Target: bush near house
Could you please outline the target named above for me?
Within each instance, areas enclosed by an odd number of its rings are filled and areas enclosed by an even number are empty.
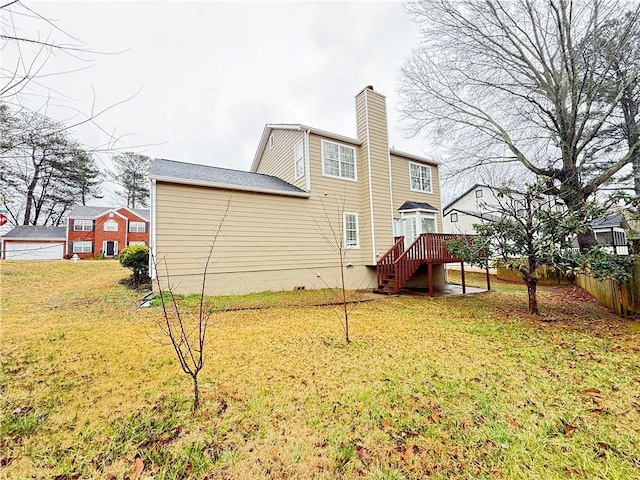
[[[202,405],[199,415],[191,415],[191,385],[154,323],[161,315],[160,306],[138,309],[140,294],[117,284],[128,272],[116,262],[83,261],[79,262],[3,262],[0,304],[3,313],[0,388],[0,463],[3,478],[206,478],[395,479],[544,478],[632,479],[638,476],[640,408],[638,404],[640,333],[635,322],[624,323],[573,287],[540,287],[541,320],[526,314],[526,290],[520,285],[491,281],[495,291],[477,296],[433,299],[419,296],[385,297],[362,304],[352,316],[353,342],[345,344],[333,307],[314,306],[320,293],[311,291],[268,293],[249,296],[252,305],[271,308],[218,312],[210,329],[202,381]],[[243,297],[215,298],[219,305],[240,308]]]
[[[149,247],[142,245],[130,245],[120,252],[119,259],[121,265],[132,270],[133,272],[133,279],[135,284],[139,286],[142,275],[147,275],[149,270]]]

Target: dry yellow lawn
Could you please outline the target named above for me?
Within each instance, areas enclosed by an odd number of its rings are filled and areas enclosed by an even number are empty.
[[[334,307],[300,306],[316,302],[317,293],[303,292],[247,296],[247,305],[266,304],[272,308],[217,313],[209,332],[206,365],[201,375],[203,405],[200,414],[190,414],[191,381],[180,372],[172,350],[158,334],[159,307],[136,308],[141,295],[116,283],[129,273],[113,261],[6,262],[0,263],[2,283],[1,476],[8,478],[135,478],[143,467],[140,478],[320,478],[416,479],[421,478],[640,478],[640,333],[634,323],[622,321],[570,288],[541,289],[542,320],[524,315],[525,295],[523,287],[494,282],[496,291],[474,297],[439,299],[420,297],[381,298],[360,305],[352,314],[352,344],[345,345]],[[243,298],[234,298],[227,303],[240,306]]]

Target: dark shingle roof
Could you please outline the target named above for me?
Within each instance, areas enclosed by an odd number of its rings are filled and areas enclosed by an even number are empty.
[[[150,220],[150,210],[148,209],[131,209],[132,211],[142,218],[148,221]]]
[[[75,206],[68,216],[70,218],[93,218],[111,210],[117,211],[119,209],[124,207],[120,206],[116,207],[94,206],[81,206]],[[150,209],[129,209],[142,218],[148,221],[150,218]]]
[[[64,240],[66,239],[66,227],[35,226],[16,226],[4,235],[4,238],[27,239],[31,239],[35,240],[42,239],[53,240],[57,239]]]
[[[621,227],[624,222],[626,221],[624,215],[620,214],[616,214],[618,215],[614,215],[606,217],[594,219],[592,222],[592,228],[602,228]]]
[[[69,214],[68,217],[71,218],[92,218],[97,216],[112,209],[114,207],[94,206],[89,206],[81,205],[79,206],[75,206]]]
[[[415,202],[411,201],[405,201],[401,207],[399,207],[398,211],[411,210],[417,209],[428,210],[437,212],[439,210],[428,203]]]
[[[187,183],[208,183],[220,186],[237,187],[250,190],[271,191],[275,193],[306,194],[305,191],[279,178],[269,175],[209,166],[205,165],[187,163],[163,159],[154,159],[149,174],[150,178],[174,180],[178,182],[183,181]]]

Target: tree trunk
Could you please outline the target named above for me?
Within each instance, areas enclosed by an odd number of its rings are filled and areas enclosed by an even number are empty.
[[[537,298],[537,279],[527,279],[526,282],[528,294],[528,299],[529,313],[533,315],[538,315],[539,313]]]
[[[192,411],[194,412],[198,411],[200,405],[199,398],[199,386],[197,376],[197,374],[192,376],[193,382],[194,393],[194,397]]]
[[[35,147],[32,150],[32,157],[31,159],[34,167],[34,171],[32,179],[28,187],[27,192],[23,225],[30,225],[31,213],[34,201],[34,192],[36,187],[39,180],[40,166],[36,161],[35,156]]]
[[[635,195],[640,196],[640,153],[634,156],[633,161],[633,167],[634,187]]]

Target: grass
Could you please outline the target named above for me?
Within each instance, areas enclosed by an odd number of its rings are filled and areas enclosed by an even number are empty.
[[[332,306],[313,306],[322,295],[316,292],[286,292],[221,299],[220,305],[253,308],[216,313],[207,344],[207,362],[201,375],[203,408],[195,417],[190,412],[191,381],[181,372],[171,349],[158,335],[159,307],[136,308],[141,296],[117,283],[129,274],[115,262],[1,262],[2,332],[0,394],[0,469],[4,478],[135,478],[142,465],[142,478],[170,479],[185,478],[415,479],[422,478],[640,478],[640,333],[572,288],[540,288],[541,318],[525,314],[526,296],[523,286],[492,281],[492,293],[457,298],[383,297],[362,304],[352,313],[352,344],[346,345]],[[482,276],[468,276],[468,283],[482,285]]]

